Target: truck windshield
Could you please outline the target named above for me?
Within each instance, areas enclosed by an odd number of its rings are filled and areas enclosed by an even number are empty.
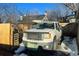
[[[33,28],[39,29],[43,29],[47,28],[54,29],[54,22],[53,24],[43,23],[40,24],[36,23],[37,24],[33,24],[32,27]]]

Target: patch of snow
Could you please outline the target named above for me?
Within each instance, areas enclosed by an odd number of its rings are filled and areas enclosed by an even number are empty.
[[[23,43],[22,42],[17,50],[15,50],[15,54],[18,54],[25,50],[25,47]]]
[[[71,51],[70,50],[70,55],[73,56],[77,56],[78,52],[76,42],[76,38],[64,37],[65,38],[64,42]]]
[[[24,53],[21,53],[20,56],[28,56]]]

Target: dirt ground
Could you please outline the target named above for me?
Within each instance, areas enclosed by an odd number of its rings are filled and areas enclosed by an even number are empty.
[[[0,48],[0,56],[12,56],[14,54],[11,52]]]

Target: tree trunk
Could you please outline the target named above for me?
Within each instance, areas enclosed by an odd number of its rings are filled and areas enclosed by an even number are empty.
[[[78,55],[79,53],[79,23],[76,24],[78,24],[77,33],[76,43],[77,43]]]

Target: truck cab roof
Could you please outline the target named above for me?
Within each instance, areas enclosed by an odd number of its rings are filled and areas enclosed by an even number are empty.
[[[50,21],[38,20],[33,20],[33,23],[51,23],[49,24],[54,23],[58,23],[58,21]]]

